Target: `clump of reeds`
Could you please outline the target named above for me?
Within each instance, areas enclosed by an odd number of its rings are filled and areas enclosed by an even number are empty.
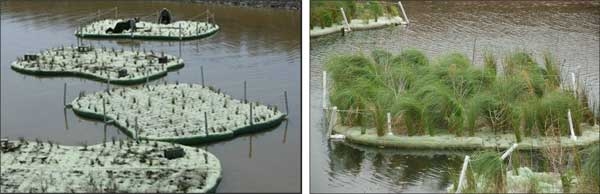
[[[600,145],[596,144],[588,148],[583,151],[585,159],[583,161],[583,173],[580,177],[578,191],[576,192],[587,193],[600,193]]]
[[[513,132],[518,143],[525,137],[536,135],[546,136],[550,130],[558,130],[563,135],[568,135],[569,131],[567,113],[570,109],[573,119],[575,135],[581,135],[580,123],[587,119],[586,114],[591,112],[582,101],[582,97],[573,96],[571,92],[560,90],[560,72],[555,58],[550,53],[545,53],[543,66],[537,63],[528,52],[513,52],[503,58],[502,64],[498,64],[495,56],[487,51],[484,56],[484,68],[476,68],[465,54],[453,53],[440,56],[430,64],[430,60],[421,51],[413,49],[406,49],[397,56],[382,50],[374,50],[369,57],[362,54],[356,55],[345,55],[333,57],[324,65],[334,83],[330,87],[330,102],[340,110],[348,110],[340,115],[342,124],[352,126],[375,126],[378,135],[384,135],[387,128],[387,113],[391,113],[394,128],[406,129],[408,135],[417,135],[443,133],[474,136],[477,131],[488,128],[497,133]],[[501,73],[497,72],[499,65],[503,67]]]
[[[473,180],[480,180],[480,182],[476,182],[481,184],[480,188],[483,188],[483,192],[496,193],[504,193],[507,191],[506,184],[506,172],[504,169],[504,165],[498,153],[490,151],[485,151],[477,153],[473,157],[472,164],[470,165],[472,176],[476,178]]]

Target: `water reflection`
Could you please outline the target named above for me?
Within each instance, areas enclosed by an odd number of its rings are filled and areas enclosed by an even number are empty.
[[[341,142],[331,142],[329,145],[331,151],[329,155],[329,174],[332,179],[347,179],[353,177],[373,183],[380,184],[386,187],[389,186],[390,192],[398,192],[413,189],[417,189],[414,191],[442,191],[451,184],[451,178],[456,175],[449,170],[460,167],[462,153],[458,152],[433,152],[417,154],[412,154],[413,151],[403,152],[399,150],[379,150],[350,144]],[[366,189],[365,192],[376,192],[381,190],[370,190]]]

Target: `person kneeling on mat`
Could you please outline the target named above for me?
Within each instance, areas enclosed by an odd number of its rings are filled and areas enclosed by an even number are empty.
[[[167,24],[171,23],[171,15],[169,11],[167,10],[169,9],[163,8],[160,13],[158,20],[159,20],[158,23],[161,24]]]
[[[118,22],[115,26],[114,28],[109,28],[104,32],[109,33],[121,33],[126,30],[130,30],[134,32],[136,31],[136,23],[139,22],[139,18],[135,17],[137,18],[130,19],[126,21]]]

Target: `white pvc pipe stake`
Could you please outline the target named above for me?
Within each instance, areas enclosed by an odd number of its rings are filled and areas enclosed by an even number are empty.
[[[467,154],[465,157],[461,172],[459,179],[459,180],[455,194],[456,193],[461,193],[462,187],[465,182],[466,171],[468,166],[468,163],[470,158]]]
[[[401,2],[399,0],[398,3],[401,9],[403,16],[406,21],[407,24],[410,23],[408,18],[406,14],[405,15],[405,11]]]
[[[574,130],[573,124],[572,117],[570,109],[568,110],[568,114],[569,126],[571,135],[571,139],[575,141],[577,140],[577,136],[575,135]]]
[[[515,143],[499,158],[502,160],[503,160],[511,154],[518,145],[519,144]]]
[[[391,115],[388,111],[387,116],[387,121],[388,135],[393,135],[391,128]]]
[[[337,106],[334,106],[331,111],[331,115],[330,119],[331,118],[328,128],[327,137],[330,138],[331,138],[331,134],[336,122],[337,110]]]
[[[323,90],[322,103],[323,109],[327,109],[327,100],[326,102],[327,94],[327,72],[325,71],[323,71],[323,77],[322,82]]]
[[[344,30],[347,31],[351,31],[351,29],[350,29],[348,21],[344,11],[343,8],[340,8],[344,21]]]
[[[577,97],[576,91],[577,91],[576,81],[575,77],[575,73],[571,72],[572,84],[574,96]]]

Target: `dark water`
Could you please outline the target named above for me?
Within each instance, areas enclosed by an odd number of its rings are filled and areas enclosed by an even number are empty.
[[[482,53],[485,48],[500,56],[515,49],[524,49],[539,57],[545,51],[553,52],[561,61],[566,60],[564,72],[575,72],[592,96],[592,100],[599,102],[600,21],[600,1],[572,2],[507,2],[449,1],[419,2],[409,1],[403,3],[411,23],[408,27],[392,27],[375,30],[353,32],[343,37],[337,34],[311,39],[310,61],[311,125],[311,192],[445,192],[445,188],[451,183],[448,173],[460,168],[462,158],[442,153],[428,154],[424,155],[419,152],[402,150],[387,150],[384,154],[376,149],[366,149],[341,143],[328,143],[324,137],[321,90],[322,65],[330,55],[345,53],[368,52],[377,48],[385,49],[393,53],[398,53],[405,48],[415,48],[423,50],[428,56],[434,58],[439,55],[455,51],[471,57],[474,39],[476,39],[475,63],[480,66],[483,60]]]
[[[166,78],[151,83],[174,82],[201,83],[200,69],[203,65],[206,84],[216,86],[236,98],[243,98],[243,80],[248,81],[248,96],[250,100],[268,104],[274,104],[283,109],[283,92],[288,91],[289,113],[287,127],[285,122],[275,129],[209,145],[208,150],[220,159],[223,167],[223,179],[217,191],[222,192],[296,192],[300,190],[300,136],[300,55],[300,12],[272,9],[263,9],[188,3],[184,1],[172,2],[153,1],[0,1],[1,23],[1,137],[21,138],[49,140],[67,145],[90,144],[100,143],[104,136],[102,123],[81,119],[70,110],[63,111],[63,83],[68,83],[67,102],[73,100],[80,91],[96,91],[104,88],[104,84],[79,78],[41,78],[17,73],[10,69],[10,62],[28,52],[34,52],[62,45],[76,45],[78,41],[73,34],[79,24],[79,19],[90,14],[95,14],[98,9],[107,9],[118,6],[119,15],[126,17],[150,15],[164,7],[169,8],[177,19],[193,17],[209,9],[214,13],[216,21],[222,30],[210,38],[183,42],[181,46],[181,54],[187,66],[177,72],[170,72]],[[180,48],[177,42],[115,40],[83,40],[84,44],[120,48],[153,50],[178,55]],[[109,125],[106,137],[127,138],[123,134]],[[104,17],[115,17],[112,12]],[[68,130],[65,125],[65,114],[67,120]]]

